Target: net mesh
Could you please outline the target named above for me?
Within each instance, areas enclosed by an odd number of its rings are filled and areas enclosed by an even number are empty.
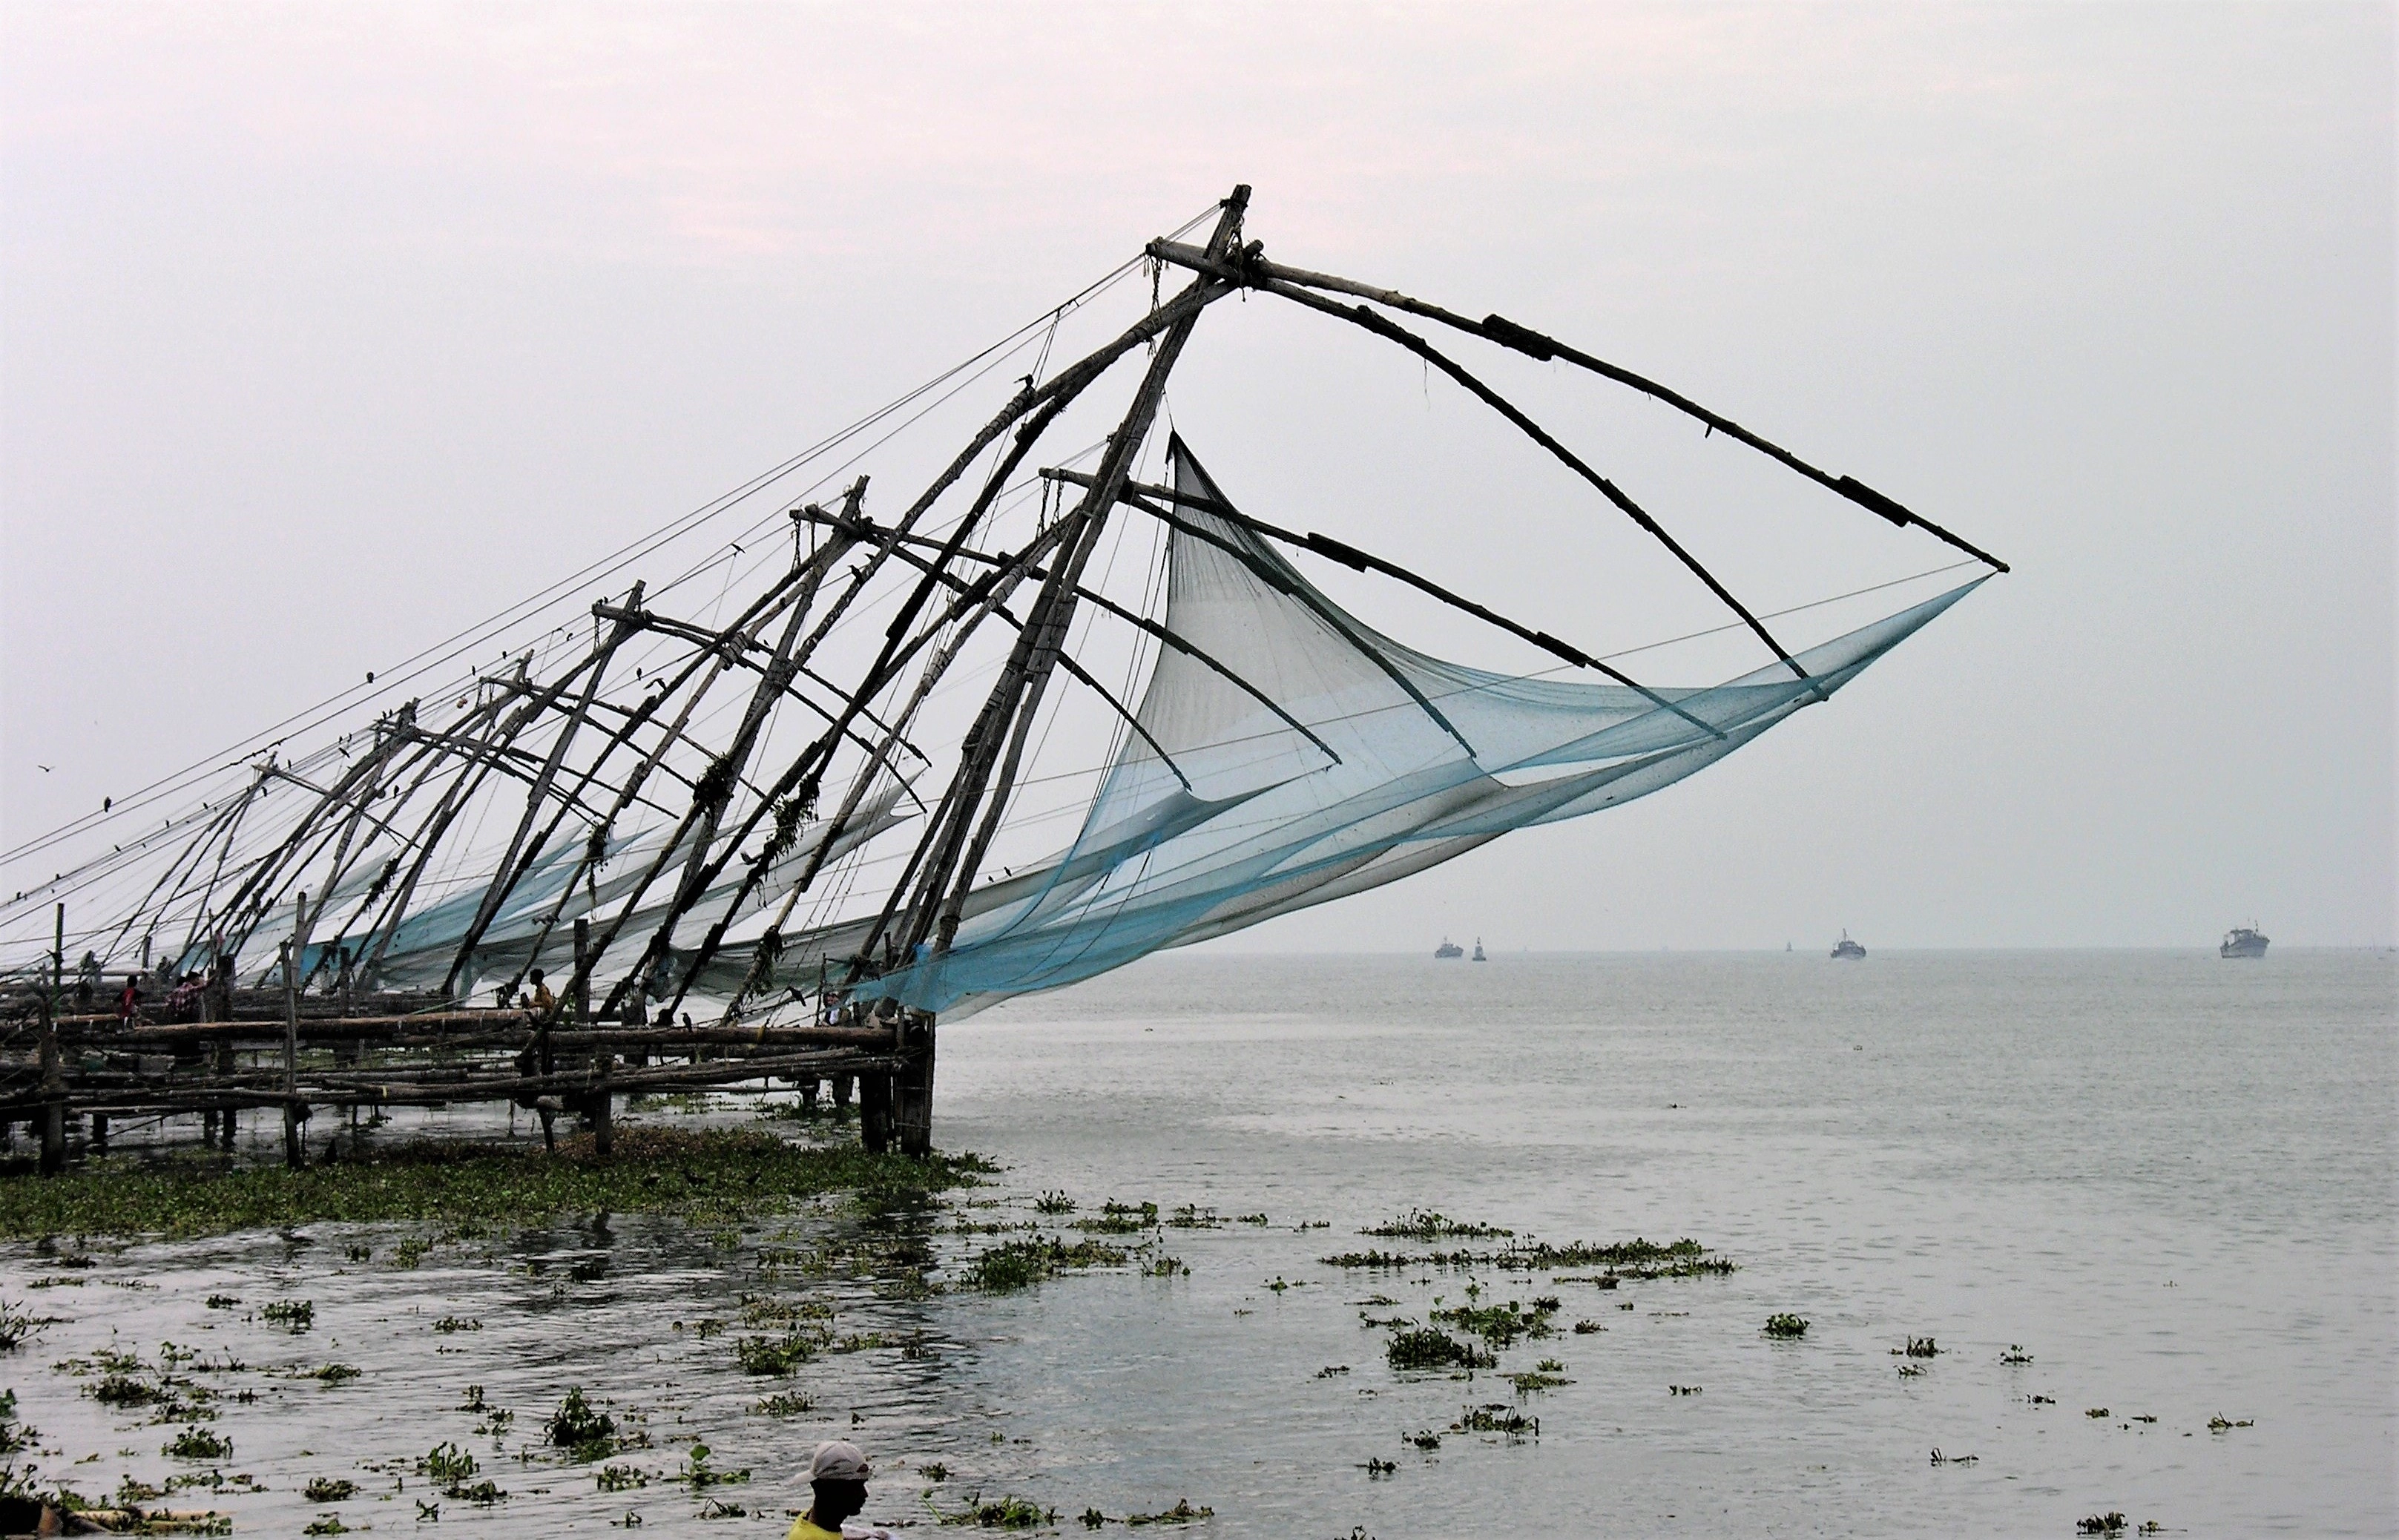
[[[1017,994],[1075,983],[1159,950],[1215,937],[1421,871],[1511,831],[1598,811],[1671,785],[1741,747],[1807,704],[1821,701],[1981,582],[1972,582],[1796,655],[1807,679],[1779,664],[1706,689],[1657,689],[1493,673],[1432,657],[1378,633],[1342,610],[1243,523],[1185,505],[1171,537],[1163,629],[1187,646],[1162,645],[1136,714],[1144,732],[1127,735],[1073,844],[1051,858],[973,893],[954,945],[859,986],[853,994],[956,1016]],[[787,939],[784,966],[807,972],[855,949],[863,930],[848,925]],[[1230,506],[1186,448],[1172,453],[1173,489],[1185,497]],[[747,966],[738,951],[716,965],[730,975]]]

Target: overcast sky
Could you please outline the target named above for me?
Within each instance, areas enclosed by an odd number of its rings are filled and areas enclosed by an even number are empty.
[[[1245,181],[1268,254],[1522,319],[1679,387],[1826,466],[1872,481],[2015,564],[1841,695],[1708,772],[1627,809],[1511,837],[1443,869],[1222,944],[1417,950],[1447,932],[1503,948],[1824,946],[1842,925],[1877,946],[2201,945],[2253,915],[2284,945],[2394,940],[2393,28],[2391,7],[2174,7],[54,6],[0,5],[0,843],[13,844],[219,749],[702,502],[1008,331]],[[1484,453],[1461,397],[1257,303],[1203,325],[1174,409],[1228,485],[1321,504],[1294,522],[1362,532],[1612,646],[1649,639],[1618,569],[1543,535],[1593,514],[1558,478]],[[1946,551],[1822,496],[1784,510],[1673,470],[1641,434],[1694,437],[1659,414],[1588,419],[1597,456],[1685,494],[1695,539],[1778,603],[1939,565]],[[1443,480],[1488,491],[1490,509],[1464,520]]]

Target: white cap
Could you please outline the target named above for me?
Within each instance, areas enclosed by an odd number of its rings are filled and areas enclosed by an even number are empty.
[[[871,1468],[861,1450],[852,1442],[834,1440],[818,1445],[813,1456],[808,1478],[810,1481],[826,1480],[865,1481],[871,1475]]]

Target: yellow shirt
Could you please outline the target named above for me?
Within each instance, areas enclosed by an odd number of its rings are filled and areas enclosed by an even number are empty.
[[[812,1522],[808,1515],[805,1513],[794,1521],[785,1540],[840,1540],[839,1532],[827,1530]]]

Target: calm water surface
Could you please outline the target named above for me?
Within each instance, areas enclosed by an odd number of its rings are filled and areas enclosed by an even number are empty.
[[[0,1255],[0,1287],[61,1319],[4,1368],[47,1449],[85,1492],[208,1467],[158,1454],[163,1429],[100,1406],[51,1363],[105,1346],[151,1355],[167,1340],[241,1361],[211,1383],[257,1397],[219,1418],[257,1495],[203,1493],[251,1533],[292,1533],[320,1511],[300,1491],[311,1475],[358,1479],[347,1522],[413,1531],[423,1485],[406,1457],[455,1439],[512,1494],[491,1510],[445,1502],[441,1525],[595,1534],[631,1513],[666,1533],[768,1533],[806,1497],[789,1472],[817,1438],[856,1437],[883,1467],[869,1518],[923,1525],[975,1492],[1119,1517],[1191,1500],[1217,1535],[1894,1533],[2073,1534],[2078,1518],[2113,1510],[2188,1534],[2389,1534],[2398,1530],[2399,1042],[2391,957],[2281,951],[2255,965],[2197,953],[1882,954],[1851,966],[1811,955],[1497,956],[1486,966],[1420,959],[1168,957],[943,1028],[937,1137],[1007,1167],[972,1221],[1027,1222],[1038,1192],[1267,1218],[1156,1235],[1188,1274],[1084,1273],[1014,1297],[886,1298],[865,1279],[796,1279],[759,1266],[759,1249],[848,1224],[834,1215],[763,1223],[728,1247],[670,1222],[585,1216],[484,1249],[438,1248],[414,1270],[346,1261],[349,1243],[387,1254],[399,1233],[343,1229],[105,1252],[75,1281],[22,1246]],[[1417,1206],[1553,1240],[1695,1237],[1740,1263],[1733,1276],[1594,1288],[1562,1275],[1489,1271],[1345,1274],[1317,1259],[1370,1245],[1357,1229]],[[1501,1356],[1503,1373],[1554,1357],[1572,1384],[1520,1398],[1502,1377],[1395,1374],[1364,1315],[1419,1317],[1473,1286],[1484,1302],[1552,1296],[1606,1331],[1521,1344]],[[762,1290],[831,1304],[841,1330],[924,1342],[824,1358],[780,1383],[732,1371],[733,1335],[691,1331]],[[608,1398],[654,1445],[621,1456],[654,1483],[618,1493],[524,1446],[570,1385]],[[696,1438],[753,1480],[719,1493],[748,1513],[711,1520],[671,1476]],[[1503,1402],[1539,1417],[1538,1439],[1444,1432],[1467,1406]],[[278,1293],[313,1300],[317,1324],[295,1338],[252,1314]],[[519,1419],[496,1436],[459,1406],[469,1383]],[[799,1390],[813,1409],[773,1418],[756,1404],[768,1389]],[[366,1371],[333,1389],[293,1374],[332,1360]],[[1765,1317],[1788,1310],[1811,1322],[1797,1342],[1765,1337]],[[934,1243],[955,1261],[987,1241],[943,1231]],[[1938,1340],[1937,1358],[1894,1357],[1910,1335]]]

